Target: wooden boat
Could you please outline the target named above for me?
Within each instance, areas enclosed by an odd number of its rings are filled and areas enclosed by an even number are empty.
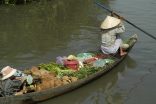
[[[70,83],[62,86],[56,87],[49,89],[41,91],[36,92],[28,93],[22,95],[14,96],[4,97],[0,97],[0,104],[31,104],[42,101],[55,97],[68,92],[83,86],[88,83],[92,81],[105,74],[112,69],[117,65],[124,59],[126,55],[121,57],[120,59],[117,58],[111,55],[106,56],[109,57],[110,57],[114,59],[116,61],[113,64],[109,65],[102,70],[97,72],[96,73],[91,75],[86,78],[81,79],[76,81],[77,82]],[[124,50],[127,52],[129,52],[135,43],[136,43],[137,39],[137,35],[133,35],[130,39],[131,40],[129,44],[130,47],[127,49]]]

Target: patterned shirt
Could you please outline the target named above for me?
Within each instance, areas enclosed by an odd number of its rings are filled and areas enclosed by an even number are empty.
[[[16,94],[15,93],[14,89],[20,89],[20,87],[22,84],[23,83],[19,80],[15,80],[17,79],[12,80],[8,78],[8,79],[2,81],[2,85],[1,89],[2,93],[1,91],[2,96],[8,96]]]
[[[110,47],[114,45],[116,39],[116,35],[120,33],[123,33],[125,30],[125,28],[122,22],[117,26],[115,27],[110,29],[104,30],[104,34],[102,34],[102,41],[101,41],[103,46],[108,47]]]

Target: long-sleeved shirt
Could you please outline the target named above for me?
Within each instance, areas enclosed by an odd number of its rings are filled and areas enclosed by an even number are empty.
[[[16,80],[12,80],[8,78],[9,79],[6,79],[2,81],[2,85],[1,89],[2,93],[1,91],[2,96],[8,96],[16,94],[15,93],[14,89],[20,89],[20,87],[22,84],[23,83],[19,80],[14,79]]]
[[[116,35],[120,33],[123,33],[125,30],[125,28],[122,22],[119,24],[119,25],[113,28],[106,30],[104,30],[104,34],[102,34],[102,41],[101,41],[103,46],[106,47],[110,47],[114,45],[116,39]]]

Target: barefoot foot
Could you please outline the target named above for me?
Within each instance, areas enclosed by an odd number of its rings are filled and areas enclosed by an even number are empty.
[[[123,52],[119,55],[122,56],[123,56],[127,54],[127,52]]]

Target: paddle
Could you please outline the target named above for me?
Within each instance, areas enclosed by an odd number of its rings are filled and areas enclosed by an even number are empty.
[[[147,32],[138,27],[127,20],[122,17],[124,21],[125,21],[138,29],[151,37],[156,40],[156,37],[154,36],[153,36]],[[95,0],[94,1],[94,3],[98,5],[111,13],[112,13],[112,10],[110,10],[106,7],[103,5],[99,3]],[[121,16],[115,13],[113,14],[119,17]]]

